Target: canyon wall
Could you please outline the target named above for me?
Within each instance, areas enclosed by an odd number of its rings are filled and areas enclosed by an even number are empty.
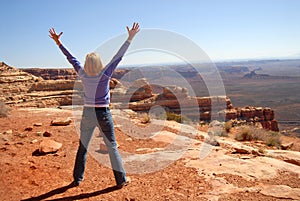
[[[274,112],[271,108],[255,107],[249,106],[241,108],[234,108],[229,97],[220,96],[214,97],[201,97],[189,96],[188,89],[178,86],[172,85],[162,87],[162,91],[159,93],[153,91],[153,86],[151,86],[145,78],[135,80],[130,87],[125,87],[119,80],[129,71],[125,69],[115,70],[115,72],[110,82],[112,107],[147,112],[156,105],[162,107],[166,110],[183,115],[195,121],[201,121],[208,122],[212,119],[231,120],[256,124],[259,123],[263,128],[275,131],[278,131],[278,124],[275,118]],[[1,85],[0,90],[1,95],[0,100],[11,106],[20,107],[48,107],[77,104],[81,104],[83,95],[82,86],[80,81],[76,80],[76,72],[72,69],[19,69],[9,66],[0,61],[0,81]]]

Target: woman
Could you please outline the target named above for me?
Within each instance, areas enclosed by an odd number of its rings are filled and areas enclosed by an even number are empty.
[[[82,81],[84,92],[84,105],[81,123],[80,126],[80,142],[77,153],[73,174],[74,180],[73,185],[78,186],[83,179],[86,161],[87,150],[95,127],[99,127],[103,134],[104,141],[107,147],[111,164],[118,189],[121,188],[128,183],[128,179],[126,179],[126,174],[122,162],[121,157],[118,151],[114,131],[114,126],[109,107],[110,99],[109,81],[113,73],[129,46],[132,40],[139,31],[139,24],[135,22],[130,30],[127,26],[128,35],[127,39],[113,58],[110,63],[103,67],[102,63],[98,54],[94,52],[86,55],[85,63],[83,68],[78,60],[70,54],[70,52],[64,47],[60,41],[60,37],[63,33],[57,34],[53,28],[49,30],[50,36],[56,43],[72,65]]]

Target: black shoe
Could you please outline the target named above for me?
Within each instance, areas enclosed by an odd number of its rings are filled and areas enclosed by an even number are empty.
[[[73,187],[77,187],[81,184],[79,182],[75,181],[74,181],[68,186]]]
[[[117,189],[121,189],[125,186],[127,186],[130,182],[131,184],[131,180],[128,176],[126,180],[126,181],[121,184],[117,185],[116,184]]]

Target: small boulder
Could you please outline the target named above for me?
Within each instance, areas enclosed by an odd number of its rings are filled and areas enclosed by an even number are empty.
[[[70,118],[58,118],[56,119],[51,121],[51,126],[65,126],[69,125],[72,121]]]
[[[36,134],[38,136],[42,136],[44,134],[40,131],[37,131]]]
[[[38,142],[38,140],[36,139],[33,140],[29,143],[33,144]]]
[[[286,150],[291,149],[294,143],[292,142],[289,143],[281,144],[281,148],[282,150]]]
[[[243,147],[233,147],[234,151],[231,153],[236,154],[251,154],[251,150],[249,148]]]
[[[25,138],[28,137],[28,134],[20,133],[18,133],[15,135],[21,138]]]
[[[43,140],[40,144],[39,149],[39,153],[41,154],[54,153],[56,152],[62,147],[62,143],[60,143],[50,139],[47,139]]]
[[[31,127],[27,127],[23,130],[26,131],[32,131],[33,129],[33,127],[29,126]]]
[[[3,133],[4,134],[9,135],[13,134],[13,131],[12,130],[8,130]]]
[[[205,139],[204,142],[213,146],[220,146],[220,143],[213,137],[209,137]]]
[[[50,132],[46,131],[43,133],[44,138],[45,137],[51,137],[52,134]]]
[[[38,127],[42,126],[42,123],[35,123],[32,125]]]

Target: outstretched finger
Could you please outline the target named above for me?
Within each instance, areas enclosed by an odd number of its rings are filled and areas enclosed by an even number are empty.
[[[56,32],[54,28],[52,28],[52,33],[56,35],[57,35]]]
[[[137,22],[135,29],[138,30],[139,30],[139,24]]]
[[[137,22],[134,27],[134,30],[138,30],[139,28],[139,24]]]
[[[132,28],[133,30],[136,25],[136,23],[134,21]]]
[[[49,32],[51,35],[55,34],[55,32],[54,28],[51,28],[49,31]]]

